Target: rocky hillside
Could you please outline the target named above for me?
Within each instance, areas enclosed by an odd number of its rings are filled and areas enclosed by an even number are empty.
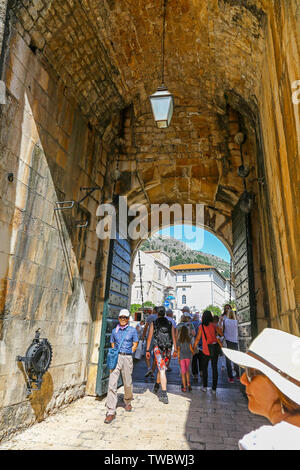
[[[170,266],[181,264],[198,263],[210,265],[215,267],[228,279],[230,275],[230,264],[224,260],[216,256],[199,251],[190,249],[185,243],[171,237],[153,236],[144,242],[140,249],[144,251],[153,250],[164,250],[170,257]]]

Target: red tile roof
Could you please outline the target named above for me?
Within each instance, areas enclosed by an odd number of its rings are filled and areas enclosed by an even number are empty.
[[[193,264],[182,264],[170,267],[170,269],[175,270],[190,270],[207,269],[215,269],[214,266],[199,264],[200,263],[195,263]]]

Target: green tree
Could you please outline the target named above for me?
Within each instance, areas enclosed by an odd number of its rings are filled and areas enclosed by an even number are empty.
[[[142,307],[140,304],[132,304],[130,307],[130,313],[133,314],[137,311]]]
[[[210,305],[208,306],[203,310],[209,310],[214,315],[218,315],[219,317],[222,313],[222,312],[221,308],[217,306]]]
[[[155,307],[155,303],[154,305],[151,301],[147,301],[143,304],[145,308],[146,307],[150,307],[154,308]]]

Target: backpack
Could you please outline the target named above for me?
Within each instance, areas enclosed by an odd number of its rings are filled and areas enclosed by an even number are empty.
[[[159,317],[158,319],[153,322],[154,332],[153,336],[154,340],[154,346],[158,346],[160,350],[164,350],[171,349],[173,344],[172,337],[172,323],[165,317]]]

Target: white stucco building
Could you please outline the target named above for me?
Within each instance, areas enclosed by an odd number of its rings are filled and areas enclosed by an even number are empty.
[[[156,305],[163,305],[166,297],[170,295],[176,297],[176,273],[170,267],[170,258],[165,252],[158,250],[145,252],[140,250],[135,257],[133,268],[134,280],[131,291],[131,304],[142,304],[141,287],[139,267],[139,254],[140,254],[142,274],[143,300],[144,302],[149,301]],[[176,308],[176,303],[173,299],[172,302],[171,308]]]
[[[209,305],[213,305],[222,308],[223,304],[229,301],[230,295],[230,283],[215,267],[196,263],[194,264],[189,264],[173,266],[171,269],[176,273],[176,286],[177,308],[181,309],[185,305],[200,311],[200,312]],[[234,299],[234,293],[232,288],[231,295],[231,299]]]

